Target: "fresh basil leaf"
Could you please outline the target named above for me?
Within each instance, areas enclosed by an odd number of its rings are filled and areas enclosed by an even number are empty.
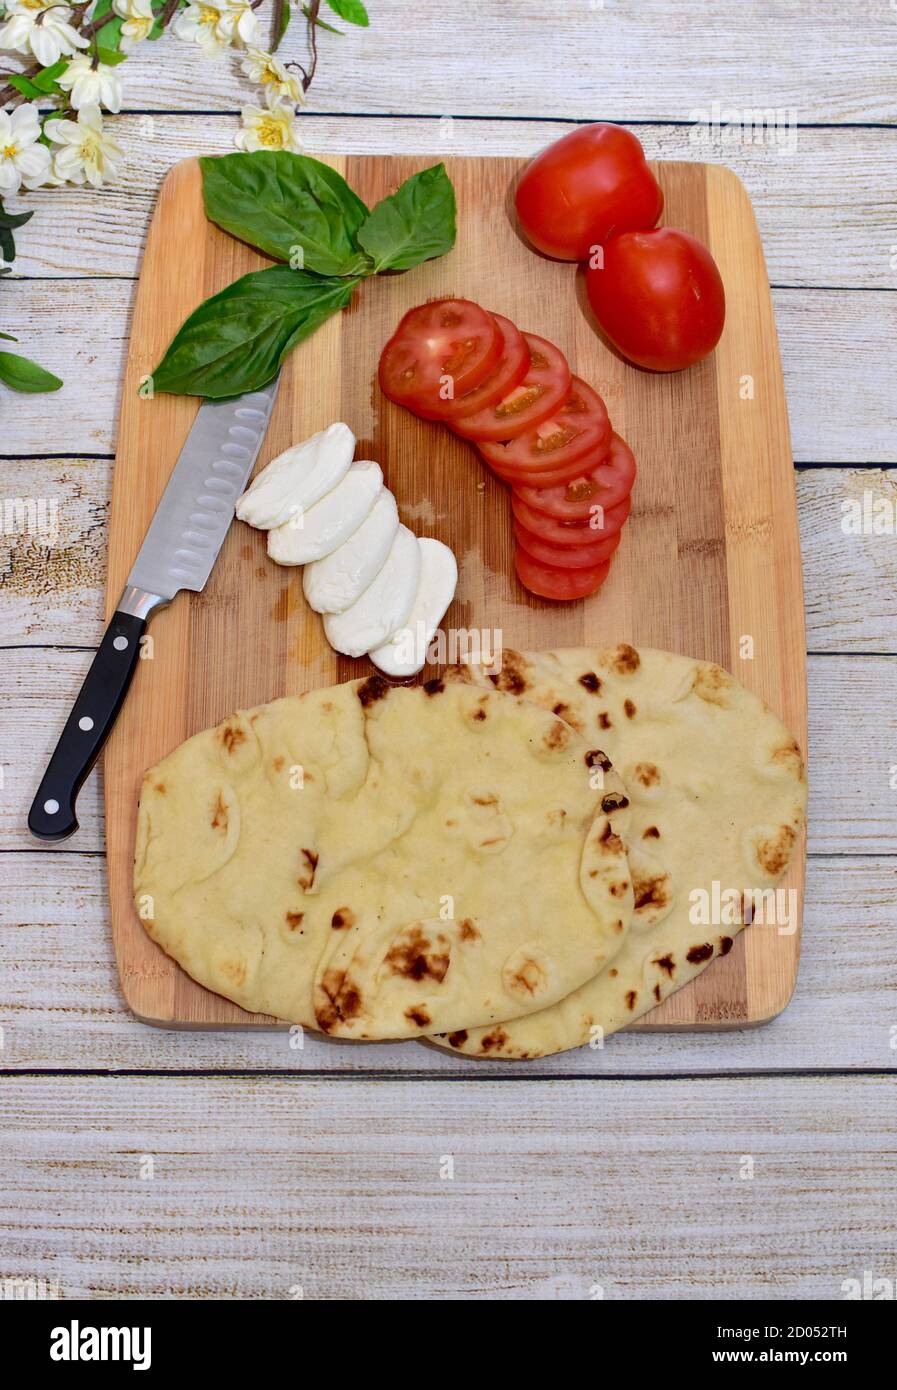
[[[367,257],[356,248],[356,232],[368,216],[368,209],[338,173],[313,158],[284,151],[263,151],[200,158],[206,214],[217,225],[276,259],[324,275],[361,275],[371,270]],[[302,263],[295,264],[301,252]]]
[[[62,380],[26,357],[8,352],[0,352],[0,380],[17,391],[32,393],[56,391],[63,386]]]
[[[360,0],[327,0],[328,7],[345,21],[366,28],[369,24],[369,18],[364,5]]]
[[[343,31],[338,30],[336,27],[322,20],[319,16],[314,16],[314,25],[338,36],[343,36]],[[310,8],[308,4],[302,4],[302,14],[310,21],[312,20]]]
[[[260,388],[274,377],[289,350],[350,301],[357,280],[321,276],[276,265],[262,271],[247,274],[199,306],[178,331],[152,378],[154,390],[222,399]]]
[[[382,200],[358,230],[358,243],[372,259],[375,273],[387,269],[407,269],[426,260],[443,255],[454,246],[456,235],[456,207],[454,189],[441,162],[408,178],[394,194]]]

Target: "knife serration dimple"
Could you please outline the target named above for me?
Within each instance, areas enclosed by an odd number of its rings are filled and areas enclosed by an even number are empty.
[[[201,406],[157,507],[127,581],[127,588],[142,590],[169,601],[181,590],[201,591],[205,586],[234,516],[235,507],[256,461],[271,415],[280,379],[276,378],[263,389],[224,402],[205,401]]]

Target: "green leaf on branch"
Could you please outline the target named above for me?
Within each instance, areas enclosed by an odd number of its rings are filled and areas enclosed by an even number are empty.
[[[13,342],[19,341],[12,335],[0,331],[0,339]]]
[[[366,28],[369,24],[369,18],[364,5],[360,0],[327,0],[328,7],[345,21]]]
[[[363,275],[371,270],[367,256],[357,248],[357,231],[369,216],[368,209],[338,173],[313,158],[284,151],[263,151],[200,158],[206,215],[220,227],[279,261],[324,275]]]
[[[334,26],[321,19],[319,15],[314,17],[314,25],[338,36],[343,36],[343,31],[341,31]],[[308,4],[302,4],[302,12],[308,21],[312,22],[312,15]]]
[[[2,200],[0,198],[0,254],[5,262],[12,262],[15,258],[15,244],[12,234],[14,230],[28,222],[33,215],[33,210],[15,214],[7,212],[4,207]]]
[[[96,49],[99,62],[107,66],[116,66],[126,60],[128,55],[115,49],[98,44]]]
[[[376,272],[388,269],[408,269],[423,261],[443,255],[454,246],[456,235],[456,205],[453,187],[446,173],[444,164],[440,163],[410,177],[396,192],[379,203],[358,231],[358,243],[371,258]]]
[[[288,352],[334,313],[348,304],[357,281],[321,276],[278,265],[259,272],[251,272],[205,302],[184,322],[152,376],[154,390],[222,399],[261,388],[275,376]]]
[[[62,380],[26,357],[14,353],[0,352],[0,380],[13,389],[21,392],[34,393],[57,391],[63,384]]]
[[[116,51],[120,51],[121,33],[123,25],[126,21],[115,13],[97,32],[101,34],[104,47]],[[103,19],[113,11],[112,0],[98,0],[92,14],[92,21]]]
[[[272,44],[271,52],[275,53],[284,37],[290,24],[292,15],[289,0],[283,0],[282,7],[280,14],[278,30],[274,36],[274,40]]]

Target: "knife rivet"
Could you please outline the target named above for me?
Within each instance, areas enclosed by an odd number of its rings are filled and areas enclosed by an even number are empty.
[[[124,651],[129,645],[127,637],[122,636],[116,636],[113,641],[113,646],[116,651]]]
[[[88,716],[84,716],[79,721],[79,728],[83,731],[88,731],[92,730],[94,726],[94,722],[92,718]]]
[[[49,815],[55,815],[60,809],[58,801],[54,799],[49,799],[44,802],[43,807],[44,812]]]

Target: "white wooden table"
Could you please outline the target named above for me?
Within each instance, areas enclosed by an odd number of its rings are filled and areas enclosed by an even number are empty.
[[[370,0],[372,28],[325,40],[304,133],[308,152],[532,153],[577,120],[610,119],[634,126],[652,158],[707,158],[732,165],[748,185],[764,235],[789,397],[804,551],[811,713],[811,837],[803,958],[795,1001],[778,1021],[761,1030],[710,1035],[618,1036],[583,1069],[570,1057],[523,1081],[448,1062],[437,1078],[401,1071],[310,1073],[284,1034],[167,1034],[136,1024],[120,1000],[109,937],[97,777],[81,794],[82,832],[56,851],[34,847],[23,822],[34,784],[100,636],[111,463],[123,358],[143,240],[161,175],[180,157],[228,150],[248,88],[231,59],[213,65],[170,38],[126,64],[128,108],[114,123],[129,160],[125,179],[97,194],[67,187],[35,196],[36,218],[20,235],[16,278],[3,284],[3,326],[67,383],[57,396],[0,396],[2,496],[55,499],[62,535],[52,550],[14,534],[0,535],[0,874],[0,959],[2,1229],[0,1275],[57,1278],[62,1296],[409,1297],[589,1298],[714,1297],[839,1298],[845,1278],[897,1275],[895,1125],[897,1110],[897,623],[897,535],[845,535],[842,503],[869,490],[897,505],[896,204],[897,10],[884,0],[580,0],[458,0],[451,6]],[[715,101],[730,111],[771,107],[797,128],[788,142],[694,144],[691,122]],[[299,55],[301,25],[286,43]]]

